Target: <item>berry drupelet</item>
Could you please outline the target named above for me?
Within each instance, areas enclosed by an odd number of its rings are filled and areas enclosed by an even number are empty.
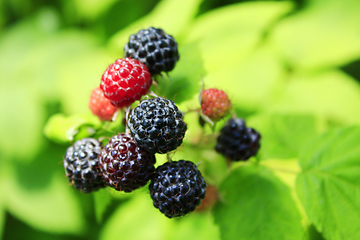
[[[104,96],[110,100],[113,105],[119,108],[125,107],[130,105],[137,100],[140,100],[141,96],[145,95],[149,90],[152,84],[152,79],[147,67],[142,63],[135,59],[127,58],[122,59],[118,59],[107,68],[102,77],[100,87],[104,91]]]
[[[233,119],[230,119],[227,123],[221,130],[220,134],[217,139],[215,150],[226,157],[230,160],[234,161],[247,160],[252,156],[256,155],[260,147],[260,141],[261,137],[259,133],[255,130],[251,128],[247,128],[244,120],[237,118]]]
[[[174,69],[176,63],[179,59],[179,55],[178,50],[177,43],[174,38],[170,35],[166,34],[162,29],[151,27],[147,29],[143,29],[129,37],[129,41],[124,48],[126,57],[130,57],[138,60],[146,65],[152,75],[156,74],[160,74],[160,72],[168,72]]]
[[[101,188],[105,187],[102,176],[99,171],[98,162],[98,158],[100,154],[101,148],[101,144],[97,140],[89,138],[84,138],[84,139],[76,141],[75,144],[67,149],[63,162],[65,173],[71,183],[79,190],[84,193],[89,193],[97,190]]]
[[[180,146],[183,140],[187,126],[183,119],[183,114],[172,101],[164,98],[159,97],[154,99],[143,100],[136,108],[132,110],[129,117],[128,126],[136,142],[143,148],[152,153],[166,153],[175,149]]]
[[[153,201],[153,205],[161,211],[166,217],[171,218],[183,216],[195,210],[197,206],[199,206],[202,200],[205,197],[207,185],[204,179],[194,163],[190,161],[181,160],[174,162],[168,162],[158,167],[154,176],[149,186],[150,194]]]
[[[99,161],[100,172],[102,172],[105,183],[111,187],[119,191],[130,192],[145,185],[152,177],[155,171],[154,165],[156,161],[155,156],[140,148],[129,134],[121,133],[120,134],[113,136],[103,149]]]

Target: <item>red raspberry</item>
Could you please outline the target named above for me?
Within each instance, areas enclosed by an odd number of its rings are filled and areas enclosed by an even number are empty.
[[[93,114],[99,117],[101,121],[111,121],[112,117],[117,110],[117,108],[111,104],[109,99],[105,98],[104,94],[100,87],[96,87],[92,92],[91,97],[90,95],[89,107]]]
[[[228,114],[229,114],[232,105],[227,95],[224,91],[216,89],[207,89],[202,92],[201,106],[202,112],[202,113],[210,118],[211,120],[216,121],[220,120]]]
[[[131,105],[134,102],[139,99],[148,92],[149,89],[152,84],[151,76],[147,67],[142,63],[135,59],[127,58],[122,59],[117,59],[114,63],[109,66],[103,75],[100,86],[104,93],[105,97],[109,99],[114,106],[120,108]]]

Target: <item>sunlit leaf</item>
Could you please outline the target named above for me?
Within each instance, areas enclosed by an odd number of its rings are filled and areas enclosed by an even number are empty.
[[[308,113],[323,117],[330,120],[349,124],[360,123],[360,86],[355,80],[339,71],[333,70],[314,74],[294,75],[291,79],[290,77],[288,84],[279,89],[277,99],[273,101],[269,101],[265,107],[267,109],[290,113]]]
[[[193,24],[190,29],[185,35],[186,41],[198,41],[200,45],[201,53],[203,55],[206,69],[209,73],[224,70],[236,63],[238,66],[246,60],[251,55],[258,45],[263,36],[264,32],[274,21],[290,11],[293,7],[292,2],[269,2],[257,2],[233,4],[222,8],[216,9],[200,16]],[[263,69],[267,65],[263,65],[259,63],[256,69],[261,72],[268,72]],[[235,79],[239,81],[251,81],[251,79],[244,79],[239,76]],[[228,81],[231,80],[225,76],[222,79]]]
[[[284,19],[277,25],[270,35],[271,40],[287,60],[294,64],[294,68],[311,69],[341,65],[359,57],[360,55],[360,36],[356,30],[360,23],[360,18],[358,12],[360,8],[360,2],[356,0],[344,0],[342,1],[330,0],[328,1],[310,1],[307,7],[302,11]]]
[[[360,168],[360,150],[359,146],[360,132],[360,126],[331,131],[315,139],[305,146],[299,159],[302,170],[296,181],[297,192],[301,201],[310,220],[315,226],[317,230],[323,234],[326,239],[360,239],[360,231],[356,223],[360,222],[360,203],[355,200],[360,198],[360,180],[359,176]]]

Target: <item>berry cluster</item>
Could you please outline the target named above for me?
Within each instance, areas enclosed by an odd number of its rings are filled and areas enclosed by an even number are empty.
[[[188,125],[183,121],[184,115],[172,100],[161,97],[151,98],[148,94],[154,75],[173,70],[179,57],[176,40],[161,29],[150,27],[130,36],[129,41],[125,46],[125,58],[118,59],[107,68],[101,78],[100,87],[95,88],[90,96],[89,109],[102,121],[110,121],[117,117],[113,115],[123,107],[126,112],[126,133],[116,132],[103,146],[97,139],[87,138],[76,141],[73,146],[68,148],[63,161],[66,175],[71,183],[79,190],[84,193],[89,193],[108,186],[118,191],[131,192],[146,185],[150,181],[149,190],[154,206],[167,217],[171,218],[183,216],[193,211],[200,205],[206,194],[207,185],[201,173],[193,162],[185,160],[167,162],[155,168],[156,159],[154,154],[165,154],[177,149],[182,144]],[[259,142],[260,136],[255,130],[246,127],[244,121],[240,119],[231,119],[222,130],[217,140],[216,151],[233,161],[245,160],[256,154],[260,146]],[[197,111],[202,117],[212,124],[227,116],[231,109],[231,102],[224,91],[216,89],[207,89],[201,92],[201,108]],[[208,195],[207,205],[212,205],[217,198],[217,192],[212,190],[213,194]],[[139,104],[131,110],[131,106],[136,100],[141,100]],[[141,99],[146,94],[146,99]]]

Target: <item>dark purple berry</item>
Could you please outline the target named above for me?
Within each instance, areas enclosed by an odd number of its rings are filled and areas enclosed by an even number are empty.
[[[129,37],[129,42],[125,45],[124,49],[125,53],[125,57],[128,57],[136,59],[145,64],[148,68],[151,74],[158,74],[161,72],[169,72],[174,68],[176,63],[179,59],[179,55],[176,41],[172,36],[165,33],[162,29],[151,27],[147,29],[143,29]]]
[[[155,169],[154,165],[156,161],[155,156],[146,151],[138,146],[131,135],[123,133],[113,136],[103,149],[99,161],[100,172],[102,172],[105,183],[111,187],[119,191],[130,192],[145,185],[153,176]]]
[[[75,144],[67,149],[63,162],[65,173],[71,183],[79,190],[84,193],[89,193],[97,190],[101,188],[105,187],[102,176],[99,171],[98,161],[100,154],[101,148],[101,144],[97,140],[89,138],[85,138],[75,142]]]
[[[256,155],[260,147],[260,141],[261,137],[259,133],[255,130],[251,128],[247,128],[244,120],[237,118],[233,119],[230,119],[227,123],[222,129],[217,139],[215,150],[226,157],[230,160],[234,161],[247,160],[252,156]]]
[[[189,161],[182,160],[175,162],[168,162],[158,167],[154,176],[149,186],[150,194],[153,201],[153,205],[161,211],[166,217],[171,218],[183,216],[195,210],[205,196],[207,185],[204,179],[194,163]]]
[[[159,97],[154,99],[143,100],[130,114],[128,124],[131,133],[138,145],[145,149],[151,153],[166,153],[175,149],[182,144],[182,143],[187,127],[186,123],[182,119],[183,115],[173,101]]]

